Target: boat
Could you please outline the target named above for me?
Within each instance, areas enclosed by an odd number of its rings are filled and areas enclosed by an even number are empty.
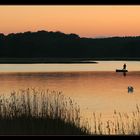
[[[128,72],[128,70],[124,69],[116,69],[116,72]]]

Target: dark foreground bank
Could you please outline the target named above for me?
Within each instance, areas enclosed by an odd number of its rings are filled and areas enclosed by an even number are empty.
[[[46,118],[26,116],[27,115],[23,116],[22,116],[10,118],[6,118],[0,119],[0,135],[88,135],[86,131],[83,129],[78,127],[74,124],[66,122],[65,122],[61,119]]]

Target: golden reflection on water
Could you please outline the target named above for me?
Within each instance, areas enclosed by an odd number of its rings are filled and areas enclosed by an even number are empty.
[[[140,71],[140,62],[138,61],[97,61],[97,63],[88,63],[70,64],[0,64],[0,72],[71,72],[75,72],[96,71],[114,71],[118,68],[120,69],[122,68],[124,63],[128,64],[127,65],[127,69],[130,71]],[[94,61],[90,60],[92,61],[90,62],[96,62]]]
[[[94,112],[100,113],[104,114],[107,118],[110,118],[113,113],[114,109],[115,109],[121,112],[131,112],[135,109],[136,105],[140,103],[140,72],[128,72],[126,76],[124,77],[122,73],[110,72],[100,72],[94,71],[96,72],[50,72],[44,73],[46,72],[34,73],[0,73],[0,92],[1,96],[2,94],[6,95],[10,93],[11,91],[16,90],[29,88],[57,90],[58,91],[62,91],[64,95],[72,98],[80,105],[82,114],[86,117],[88,117]],[[134,87],[134,92],[132,93],[128,93],[127,88],[130,85]]]
[[[34,65],[26,64],[0,64],[0,95],[9,95],[13,90],[17,91],[20,89],[34,88],[38,90],[48,90],[46,89],[60,91],[67,97],[71,97],[76,102],[80,105],[81,111],[83,118],[88,118],[94,125],[93,118],[93,111],[99,116],[100,113],[102,113],[102,120],[105,121],[109,119],[112,120],[114,111],[115,110],[118,112],[126,112],[129,114],[136,110],[136,104],[140,105],[140,62],[116,61],[118,62],[112,61],[103,61],[96,64],[32,64]],[[123,73],[116,73],[115,70],[117,68],[122,68],[123,63],[126,63],[129,72],[124,77]],[[128,93],[128,86],[133,86],[135,92],[131,93]]]

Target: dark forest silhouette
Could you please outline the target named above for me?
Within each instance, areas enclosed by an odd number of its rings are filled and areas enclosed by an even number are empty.
[[[0,58],[121,58],[132,58],[132,59],[136,58],[140,58],[140,38],[139,36],[135,37],[120,37],[98,38],[82,38],[75,34],[65,34],[61,32],[36,31],[38,32],[11,33],[11,34],[6,35],[2,34],[0,34]]]

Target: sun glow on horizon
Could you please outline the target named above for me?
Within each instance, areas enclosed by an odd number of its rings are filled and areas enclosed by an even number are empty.
[[[66,5],[60,6],[56,5],[30,6],[19,5],[15,6],[6,6],[2,5],[4,6],[0,6],[0,32],[6,34],[19,32],[34,31],[42,30],[51,31],[60,31],[66,33],[75,33],[79,35],[81,37],[99,37],[122,36],[139,36],[140,34],[140,27],[139,29],[140,21],[140,17],[139,19],[140,11],[140,6],[122,6],[116,5],[118,6],[112,5],[108,6],[96,5],[86,6]]]

